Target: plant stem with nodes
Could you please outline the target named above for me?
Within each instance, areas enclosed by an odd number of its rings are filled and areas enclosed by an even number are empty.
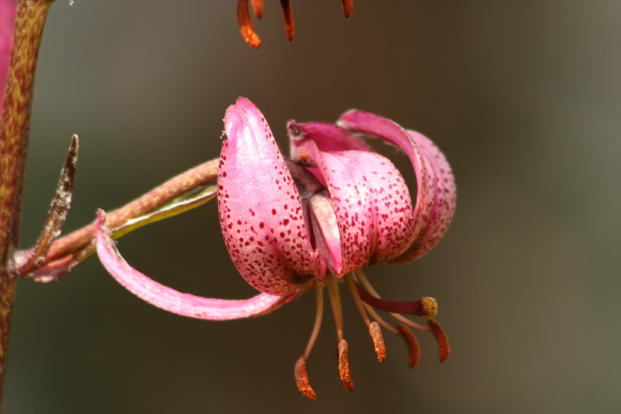
[[[19,0],[17,8],[13,49],[6,88],[2,118],[0,122],[0,405],[2,401],[11,314],[15,295],[16,279],[10,272],[10,260],[13,250],[17,244],[20,220],[24,173],[27,149],[32,100],[34,76],[38,52],[48,10],[53,0]]]

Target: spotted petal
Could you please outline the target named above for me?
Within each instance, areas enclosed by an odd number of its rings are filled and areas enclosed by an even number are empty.
[[[299,193],[266,121],[257,107],[245,98],[240,98],[226,112],[225,121],[226,138],[222,146],[218,179],[218,203],[220,222],[225,243],[234,264],[244,279],[258,290],[271,294],[282,295],[290,292],[309,275],[320,276],[318,254],[311,244],[309,227],[304,216]]]
[[[312,170],[327,187],[336,216],[341,238],[342,264],[332,263],[332,271],[339,276],[366,266],[369,262],[386,261],[395,258],[407,248],[414,224],[411,203],[408,189],[401,175],[392,163],[381,155],[374,152],[362,141],[343,129],[334,125],[316,122],[300,124],[289,123],[289,131],[292,147],[292,154],[295,159],[311,162],[318,167]]]
[[[393,261],[398,263],[417,259],[431,250],[443,236],[452,220],[456,203],[456,189],[452,171],[442,152],[427,138],[421,134],[414,131],[406,131],[397,124],[390,120],[377,115],[357,110],[350,110],[341,116],[337,124],[353,132],[380,138],[398,147],[407,154],[413,166],[417,180],[417,194],[416,203],[413,214],[416,222],[416,226],[407,250]]]

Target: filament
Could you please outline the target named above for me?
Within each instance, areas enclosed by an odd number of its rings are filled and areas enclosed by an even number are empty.
[[[323,287],[317,282],[315,282],[316,300],[316,311],[315,318],[311,334],[304,352],[304,359],[308,359],[314,345],[317,339],[322,324],[324,303],[323,294]]]
[[[373,342],[375,352],[379,362],[384,362],[386,359],[387,352],[381,329],[377,321],[370,321],[359,293],[351,273],[344,277],[352,295],[356,306],[364,322],[368,329]]]
[[[334,275],[329,275],[327,282],[327,287],[337,332],[338,344],[338,366],[339,376],[346,390],[350,391],[354,388],[354,383],[351,376],[350,367],[348,359],[348,342],[344,339],[343,328],[343,319],[340,295],[339,291],[338,282]]]

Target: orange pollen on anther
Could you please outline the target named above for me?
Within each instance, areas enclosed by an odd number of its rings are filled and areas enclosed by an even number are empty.
[[[406,325],[402,324],[396,324],[397,327],[401,336],[404,340],[408,348],[409,352],[409,360],[408,362],[410,367],[413,368],[419,364],[421,355],[421,351],[419,343],[416,337],[410,329]]]
[[[292,6],[289,0],[281,0],[281,5],[283,12],[285,23],[285,30],[286,36],[289,41],[293,41],[295,34],[295,29],[293,13]]]
[[[313,400],[317,400],[317,395],[311,385],[310,385],[306,367],[306,359],[302,355],[296,362],[294,370],[294,374],[298,390],[306,397]]]
[[[237,7],[237,17],[241,35],[244,40],[254,48],[259,48],[261,44],[261,40],[257,34],[252,23],[252,22],[248,6],[248,0],[239,0]]]
[[[442,328],[437,320],[431,319],[427,321],[427,322],[439,346],[439,356],[440,362],[445,362],[449,357],[451,353],[451,350],[447,335]]]
[[[365,308],[365,304],[360,297],[356,284],[351,273],[345,276],[345,280],[349,288],[357,308],[365,324],[369,328],[369,333],[372,339],[376,355],[379,362],[384,362],[386,359],[386,345],[385,345],[380,325],[377,321],[371,322]]]
[[[353,390],[354,386],[353,380],[351,376],[350,367],[348,357],[348,342],[344,339],[340,339],[338,346],[338,366],[339,376],[346,390],[349,391]]]
[[[385,361],[387,356],[386,346],[384,341],[382,332],[379,323],[375,321],[369,323],[369,333],[372,339],[374,347],[375,352],[377,356],[378,361],[381,363]]]
[[[345,17],[349,17],[351,15],[353,8],[353,0],[344,0],[342,1],[343,7],[343,9]]]

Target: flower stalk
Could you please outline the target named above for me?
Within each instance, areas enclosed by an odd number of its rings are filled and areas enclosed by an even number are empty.
[[[11,254],[18,241],[25,164],[27,152],[28,137],[33,91],[34,76],[41,37],[49,8],[53,0],[19,0],[17,8],[13,49],[4,99],[2,118],[0,125],[0,296],[0,405],[2,401],[2,393],[6,368],[6,362],[11,316],[15,293],[16,279],[10,273],[10,263]]]

